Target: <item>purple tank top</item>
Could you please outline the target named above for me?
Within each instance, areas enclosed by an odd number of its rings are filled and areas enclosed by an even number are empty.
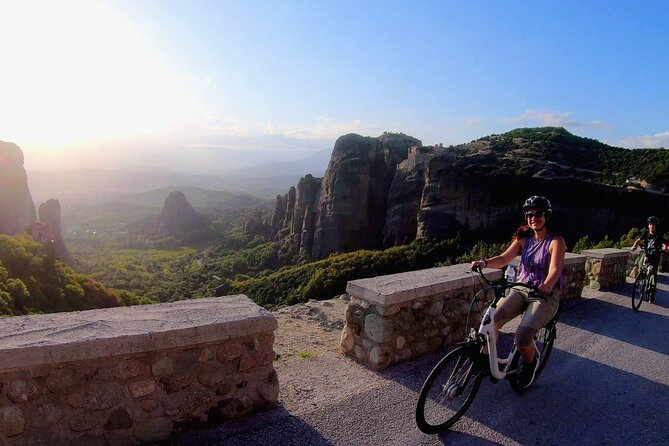
[[[545,280],[548,275],[551,257],[549,251],[550,244],[554,237],[552,234],[539,241],[531,236],[527,238],[522,252],[518,276],[518,281],[539,285]],[[561,288],[562,282],[562,276],[556,285]]]

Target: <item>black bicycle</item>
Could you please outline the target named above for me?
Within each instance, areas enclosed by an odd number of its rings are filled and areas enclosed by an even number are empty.
[[[638,311],[643,300],[650,302],[654,302],[654,299],[656,287],[656,279],[653,273],[653,266],[649,263],[645,248],[640,248],[642,251],[638,260],[638,274],[635,280],[632,292],[632,308],[634,311]]]
[[[484,378],[489,377],[491,382],[496,383],[501,379],[508,378],[514,391],[522,389],[514,378],[517,371],[520,355],[515,344],[506,358],[498,357],[497,346],[492,323],[497,304],[508,288],[525,288],[536,294],[538,289],[533,285],[522,283],[509,283],[503,278],[496,281],[487,280],[480,268],[476,270],[487,285],[474,296],[469,306],[468,322],[472,320],[472,313],[478,313],[480,324],[478,330],[471,328],[463,341],[458,344],[436,365],[427,378],[419,394],[416,411],[416,423],[421,431],[428,434],[435,434],[450,427],[462,417],[474,400]],[[535,336],[535,345],[540,363],[535,375],[535,382],[545,368],[549,360],[556,337],[556,324],[562,309],[561,303],[556,314]],[[491,300],[487,299],[491,290],[494,294]]]

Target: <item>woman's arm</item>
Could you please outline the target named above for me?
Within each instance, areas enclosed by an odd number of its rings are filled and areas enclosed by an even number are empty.
[[[473,269],[477,267],[483,267],[500,268],[508,264],[517,256],[522,252],[522,241],[515,239],[509,246],[501,255],[497,256],[484,260],[479,260],[471,262],[471,268]]]
[[[563,237],[556,236],[551,242],[549,246],[549,250],[551,257],[548,274],[543,283],[538,286],[539,292],[546,295],[550,294],[557,284],[563,267],[566,247]]]

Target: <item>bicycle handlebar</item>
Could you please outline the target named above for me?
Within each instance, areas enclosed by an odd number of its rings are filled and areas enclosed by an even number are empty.
[[[530,291],[530,295],[539,295],[539,291],[538,286],[530,283],[520,282],[507,282],[504,278],[500,280],[496,281],[492,281],[483,275],[482,268],[478,265],[474,267],[473,266],[472,271],[477,272],[486,284],[496,287],[500,287],[505,289],[517,287],[522,287],[527,289]]]

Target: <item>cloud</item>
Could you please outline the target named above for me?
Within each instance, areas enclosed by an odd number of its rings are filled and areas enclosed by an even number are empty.
[[[337,138],[347,133],[356,133],[366,136],[379,136],[386,130],[394,130],[356,120],[345,122],[335,122],[330,118],[322,116],[315,117],[311,122],[303,126],[284,126],[273,120],[264,124],[244,123],[223,117],[210,114],[196,114],[188,122],[178,127],[174,127],[168,141],[179,146],[191,149],[224,149],[250,151],[271,151],[285,153],[291,152],[298,155],[332,148]]]
[[[179,75],[175,77],[176,82],[189,83],[199,83],[208,85],[212,83],[213,79],[212,75],[206,74],[189,73],[187,74]]]
[[[634,136],[621,140],[619,144],[620,146],[630,148],[658,148],[662,147],[666,148],[669,147],[669,130],[652,135],[638,136]]]
[[[597,128],[607,127],[608,124],[600,120],[596,120],[583,122],[572,119],[572,112],[559,113],[551,111],[534,109],[527,109],[524,113],[518,116],[505,118],[505,121],[521,124],[538,123],[543,126],[560,127]]]
[[[350,133],[357,133],[366,136],[377,136],[382,134],[384,130],[381,126],[370,124],[366,124],[359,120],[355,120],[347,123],[332,123],[320,120],[320,122],[304,127],[297,127],[293,126],[283,127],[277,127],[276,132],[289,138],[293,138],[299,140],[332,140],[337,138],[342,135]]]
[[[480,125],[483,121],[482,119],[477,118],[473,118],[465,121],[464,124],[467,126],[472,127]]]

